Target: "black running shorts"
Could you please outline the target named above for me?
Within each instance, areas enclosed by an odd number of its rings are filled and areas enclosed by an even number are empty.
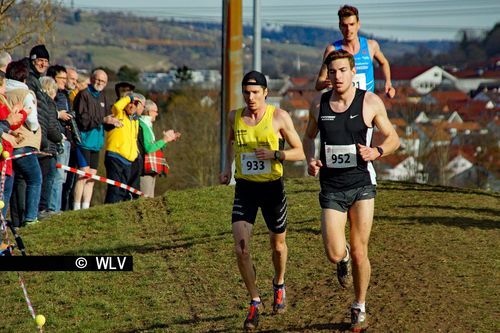
[[[342,212],[347,212],[352,205],[357,201],[362,200],[373,199],[376,195],[376,185],[367,185],[361,187],[345,191],[335,192],[323,192],[323,191],[319,193],[319,199],[321,208],[326,209],[333,209]]]
[[[76,146],[76,150],[77,162],[78,168],[89,167],[92,169],[97,170],[99,162],[99,151],[94,151],[85,149],[79,146]]]
[[[243,221],[254,224],[259,206],[267,226],[270,231],[277,234],[282,233],[286,230],[287,222],[287,202],[282,179],[269,182],[255,182],[238,179],[236,180],[235,193],[232,215],[232,222]]]

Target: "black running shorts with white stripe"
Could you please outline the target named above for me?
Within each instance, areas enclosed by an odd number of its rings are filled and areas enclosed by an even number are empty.
[[[268,229],[274,233],[282,233],[286,230],[287,222],[287,201],[282,178],[269,182],[255,182],[238,179],[236,180],[235,193],[232,215],[232,222],[243,221],[254,224],[259,206],[260,208]]]

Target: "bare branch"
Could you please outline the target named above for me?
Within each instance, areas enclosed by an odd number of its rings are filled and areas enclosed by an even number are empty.
[[[60,1],[44,0],[35,1],[31,0],[16,1],[14,0],[0,0],[0,50],[11,50],[21,45],[34,41],[44,41],[51,32],[53,28],[57,15],[57,10],[60,6]]]

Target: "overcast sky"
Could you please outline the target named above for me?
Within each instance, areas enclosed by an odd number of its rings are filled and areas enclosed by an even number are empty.
[[[338,26],[337,9],[345,3],[358,7],[363,30],[367,33],[386,38],[395,38],[401,40],[420,40],[437,39],[456,40],[460,29],[490,30],[500,19],[500,0],[359,0],[349,1],[315,0],[260,0],[263,23],[279,23],[322,26],[333,28]],[[153,16],[165,18],[170,17],[196,20],[221,22],[222,0],[191,0],[187,1],[171,0],[143,0],[139,2],[130,0],[63,0],[64,4],[68,6],[73,2],[75,8],[129,11],[141,15]],[[253,13],[253,0],[243,0],[243,9],[244,19],[251,23]]]

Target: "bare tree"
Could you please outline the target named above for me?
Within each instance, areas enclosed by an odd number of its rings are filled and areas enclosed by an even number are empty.
[[[155,128],[160,129],[173,128],[182,133],[181,139],[167,147],[166,151],[167,159],[171,168],[171,173],[168,178],[169,186],[176,188],[207,186],[218,184],[219,165],[219,105],[220,101],[217,95],[191,87],[187,87],[174,92],[170,98],[168,105],[168,111],[155,124]],[[159,188],[161,191],[162,185],[160,180]]]
[[[48,33],[52,30],[57,14],[57,9],[60,5],[59,1],[43,0],[36,1],[30,0],[24,0],[20,1],[12,0],[0,0],[0,50],[4,50],[9,51],[17,47],[28,43],[34,40],[40,42],[44,42]]]

